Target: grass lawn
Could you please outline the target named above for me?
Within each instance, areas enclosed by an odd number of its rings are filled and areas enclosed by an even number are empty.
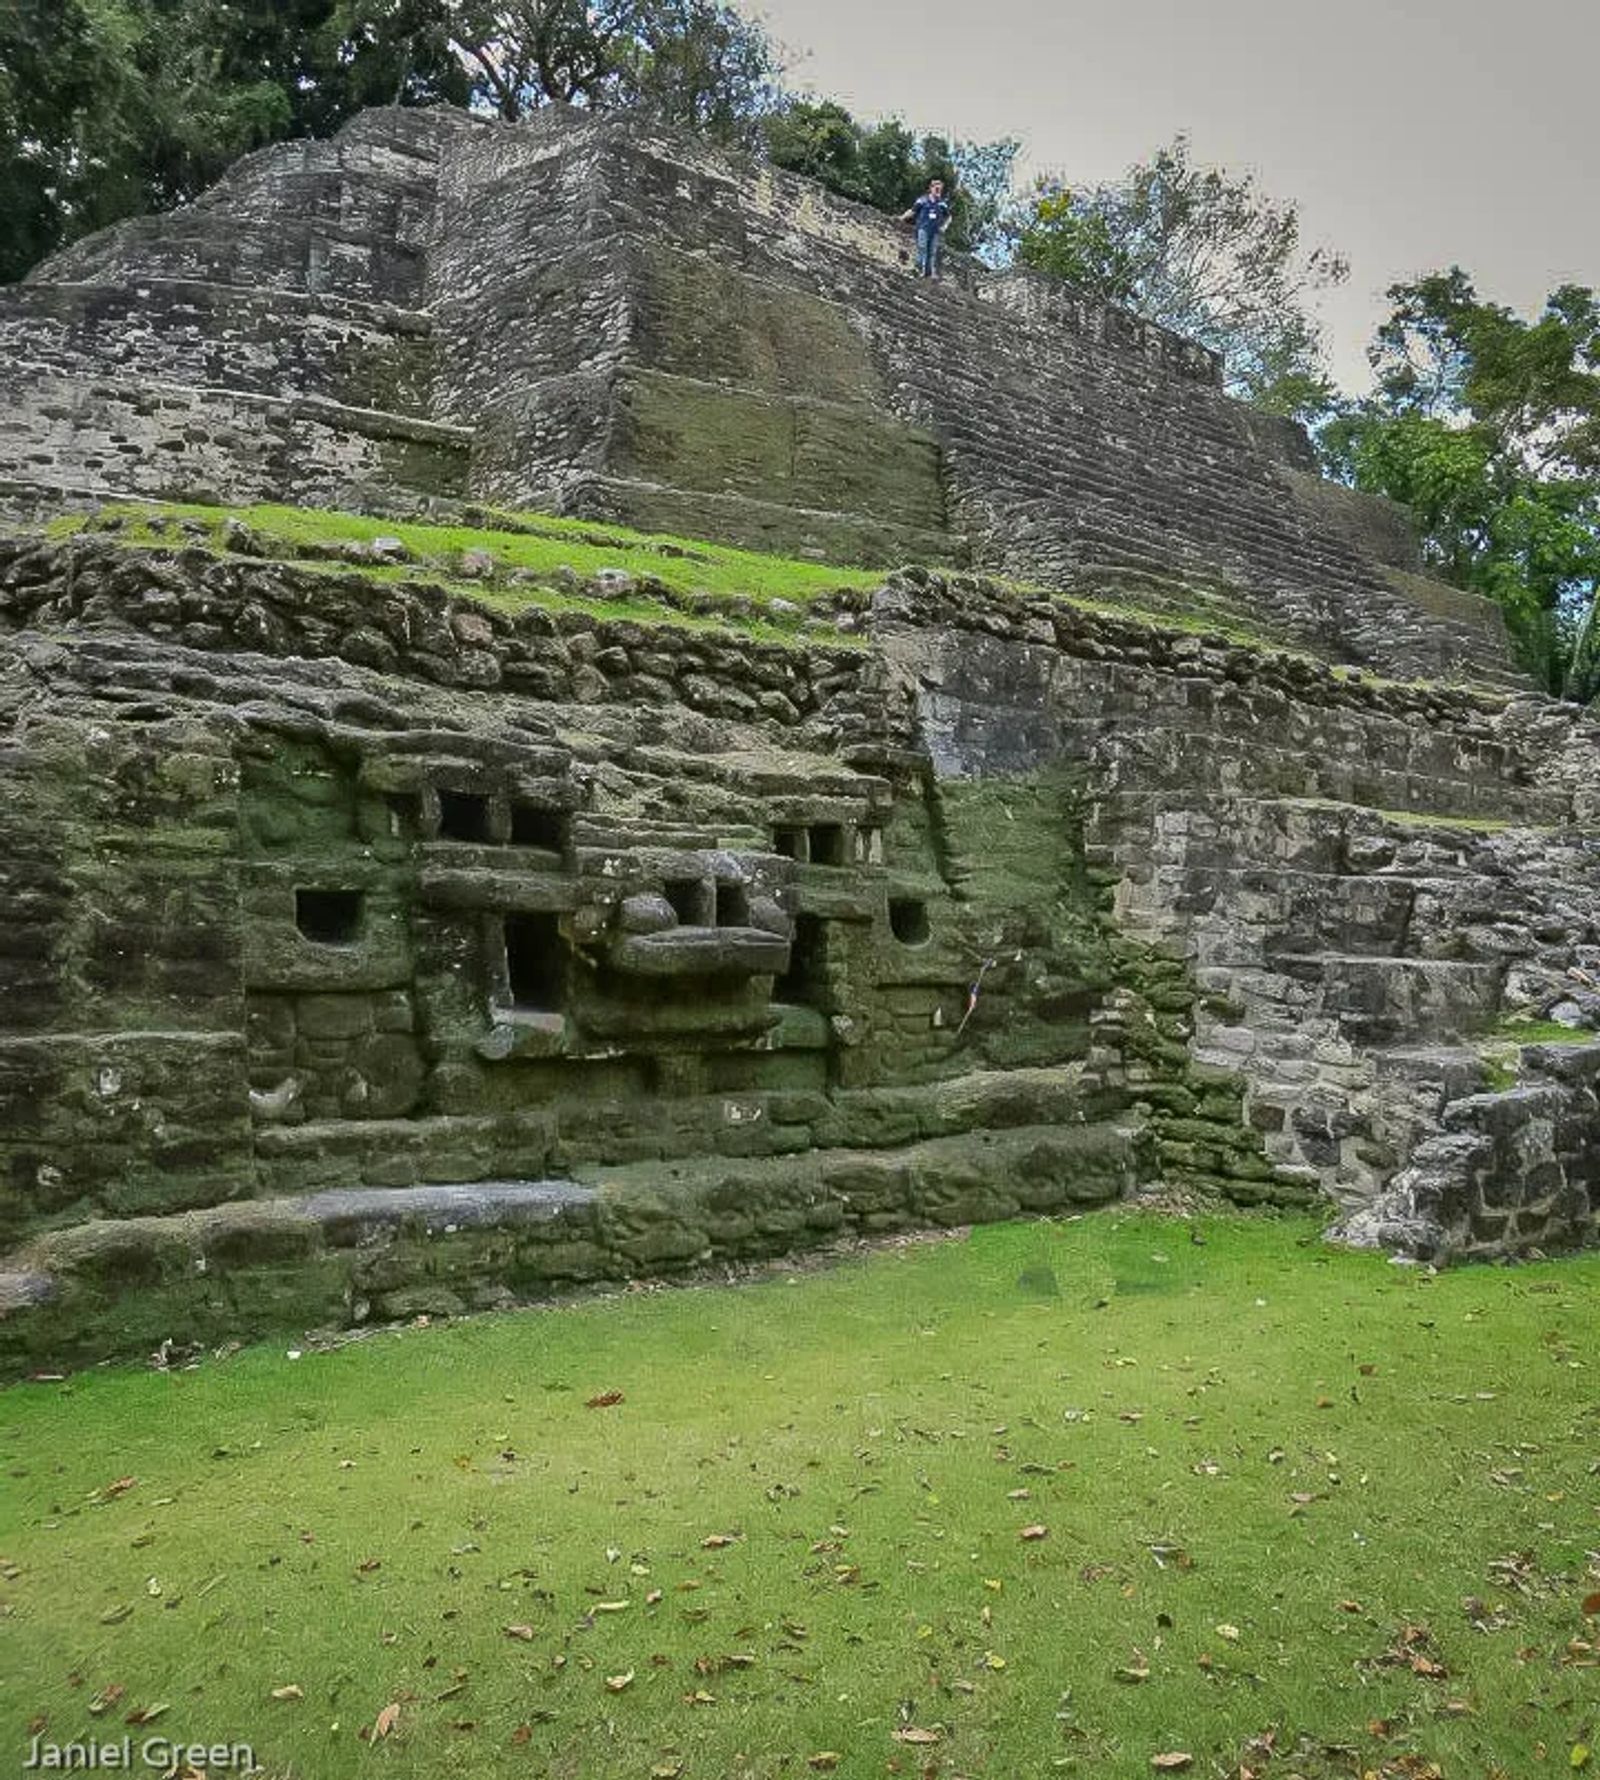
[[[291,1360],[279,1344],[175,1374],[113,1369],[4,1396],[0,1509],[0,1748],[20,1762],[36,1719],[47,1735],[249,1741],[270,1776],[322,1780],[358,1775],[628,1777],[1146,1775],[1156,1755],[1188,1753],[1193,1775],[1511,1777],[1572,1771],[1600,1728],[1600,1682],[1582,1604],[1600,1584],[1600,1408],[1595,1393],[1600,1257],[1432,1277],[1320,1248],[1312,1223],[1218,1218],[1190,1226],[1141,1214],[1102,1214],[1082,1221],[995,1227],[743,1287],[661,1291],[399,1332]],[[165,1705],[146,1731],[124,1722]]]

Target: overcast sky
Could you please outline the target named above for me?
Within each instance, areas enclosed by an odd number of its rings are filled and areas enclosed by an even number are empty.
[[[1030,170],[1055,170],[1080,183],[1112,177],[1181,130],[1190,132],[1198,159],[1255,172],[1273,196],[1299,200],[1307,239],[1337,247],[1352,262],[1349,284],[1323,302],[1333,368],[1347,385],[1365,382],[1364,349],[1390,283],[1456,260],[1475,276],[1480,292],[1528,312],[1560,281],[1600,282],[1600,0],[1095,0],[931,0],[917,7],[871,0],[743,0],[794,54],[790,83],[838,98],[859,116],[901,115],[913,125],[971,139],[1020,135]]]

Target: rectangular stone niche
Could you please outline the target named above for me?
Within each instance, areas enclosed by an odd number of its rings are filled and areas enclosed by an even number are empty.
[[[846,863],[846,831],[842,824],[813,824],[808,831],[810,863],[834,867],[843,867]]]
[[[513,845],[534,847],[556,852],[564,852],[567,836],[567,819],[564,812],[532,803],[513,801],[511,808],[511,841]]]
[[[667,880],[663,886],[663,894],[672,906],[681,925],[696,927],[713,925],[716,914],[716,900],[714,888],[709,880],[697,878]]]
[[[363,892],[352,890],[297,888],[295,892],[295,914],[296,924],[302,936],[314,943],[336,945],[351,945],[359,940],[363,907]]]
[[[475,793],[440,790],[438,794],[439,810],[439,835],[442,840],[481,844],[489,841],[489,802],[487,796]]]
[[[828,998],[826,970],[826,928],[822,918],[809,914],[800,914],[796,919],[791,945],[789,970],[774,981],[771,1000],[788,1005],[824,1008]]]
[[[503,920],[506,978],[512,1008],[516,1011],[554,1013],[563,1010],[566,985],[565,944],[560,933],[558,916],[548,912],[506,914]]]
[[[716,926],[721,927],[746,927],[749,923],[749,898],[745,885],[732,881],[718,881],[715,890]]]

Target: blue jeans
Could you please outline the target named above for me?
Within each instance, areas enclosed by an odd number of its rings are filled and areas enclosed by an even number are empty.
[[[937,277],[942,241],[942,234],[938,227],[928,227],[917,230],[916,264],[918,275],[926,277]]]

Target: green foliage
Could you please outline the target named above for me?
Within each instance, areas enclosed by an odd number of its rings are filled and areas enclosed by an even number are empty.
[[[250,0],[18,0],[0,11],[0,281],[17,278],[53,248],[128,215],[171,208],[210,186],[243,151],[286,137],[327,136],[359,110],[374,104],[473,103],[513,120],[550,101],[635,106],[667,123],[692,128],[724,141],[750,141],[756,119],[772,105],[777,55],[761,28],[718,0],[609,0],[595,7],[565,0],[494,6],[445,0]]]
[[[1192,1751],[1195,1777],[1262,1767],[1245,1744],[1270,1728],[1284,1776],[1542,1774],[1593,1723],[1593,1697],[1574,1658],[1594,1541],[1592,1313],[1600,1256],[1430,1276],[1371,1256],[1320,1252],[1311,1220],[1170,1219],[1104,1213],[1072,1223],[1004,1225],[752,1285],[618,1295],[572,1308],[405,1329],[290,1361],[278,1341],[190,1371],[108,1368],[8,1392],[0,1534],[16,1626],[6,1666],[14,1737],[38,1713],[58,1739],[93,1729],[96,1695],[123,1688],[103,1734],[248,1740],[269,1775],[640,1779],[652,1773],[776,1780],[909,1774],[1149,1776],[1157,1752]],[[168,1710],[146,1731],[121,1721],[162,1701]],[[370,1729],[390,1701],[399,1715],[381,1743]],[[895,1738],[908,1725],[939,1737],[922,1749]],[[1430,1649],[1447,1679],[1412,1665]]]
[[[1321,367],[1321,332],[1307,305],[1316,292],[1341,282],[1348,272],[1344,260],[1322,248],[1304,250],[1297,206],[1267,197],[1252,177],[1194,164],[1188,139],[1182,135],[1114,182],[1075,191],[1053,177],[1041,180],[1013,223],[1018,261],[1219,351],[1229,390],[1272,412],[1299,416],[1326,410],[1333,391]]]
[[[936,133],[918,137],[898,118],[862,124],[834,100],[789,99],[762,122],[767,157],[776,165],[812,178],[838,194],[894,215],[903,212],[936,178],[942,180],[953,212],[947,239],[957,251],[981,253],[997,246],[1019,143],[1011,138],[985,144],[952,142]]]
[[[779,69],[777,52],[763,28],[720,0],[520,0],[512,5],[485,4],[477,0],[448,0],[438,8],[447,17],[449,37],[471,77],[473,98],[512,122],[547,104],[559,102],[594,108],[633,106],[668,124],[699,130],[723,142],[752,142],[757,121],[773,105]]]
[[[643,533],[606,523],[532,514],[487,514],[479,526],[396,521],[349,513],[266,504],[225,508],[192,503],[129,503],[109,504],[93,517],[67,516],[49,525],[51,536],[106,532],[132,547],[198,545],[221,552],[230,547],[230,527],[245,526],[252,556],[355,573],[377,580],[445,585],[454,594],[511,612],[532,604],[549,609],[580,607],[643,622],[734,629],[763,641],[795,644],[807,608],[845,590],[878,586],[880,574]],[[379,567],[363,549],[380,536],[400,540],[404,560]],[[857,647],[861,638],[827,628],[807,630],[805,639]],[[622,571],[633,578],[633,585],[611,591],[596,579],[602,570]],[[470,550],[486,561],[472,573],[463,572],[462,557]]]
[[[1451,583],[1487,594],[1501,603],[1527,666],[1554,692],[1587,701],[1600,694],[1600,635],[1595,624],[1596,585],[1600,578],[1600,301],[1594,291],[1566,285],[1551,294],[1541,315],[1531,321],[1479,296],[1466,273],[1457,266],[1390,289],[1392,309],[1369,354],[1377,377],[1372,395],[1343,409],[1323,430],[1319,441],[1328,466],[1358,487],[1406,502],[1418,516],[1426,558]]]
[[[287,136],[326,133],[366,104],[468,98],[468,84],[424,0],[295,0],[282,5],[230,4],[225,0],[21,0],[0,12],[0,280],[17,278],[52,248],[127,215],[171,207],[197,195],[244,151]]]

